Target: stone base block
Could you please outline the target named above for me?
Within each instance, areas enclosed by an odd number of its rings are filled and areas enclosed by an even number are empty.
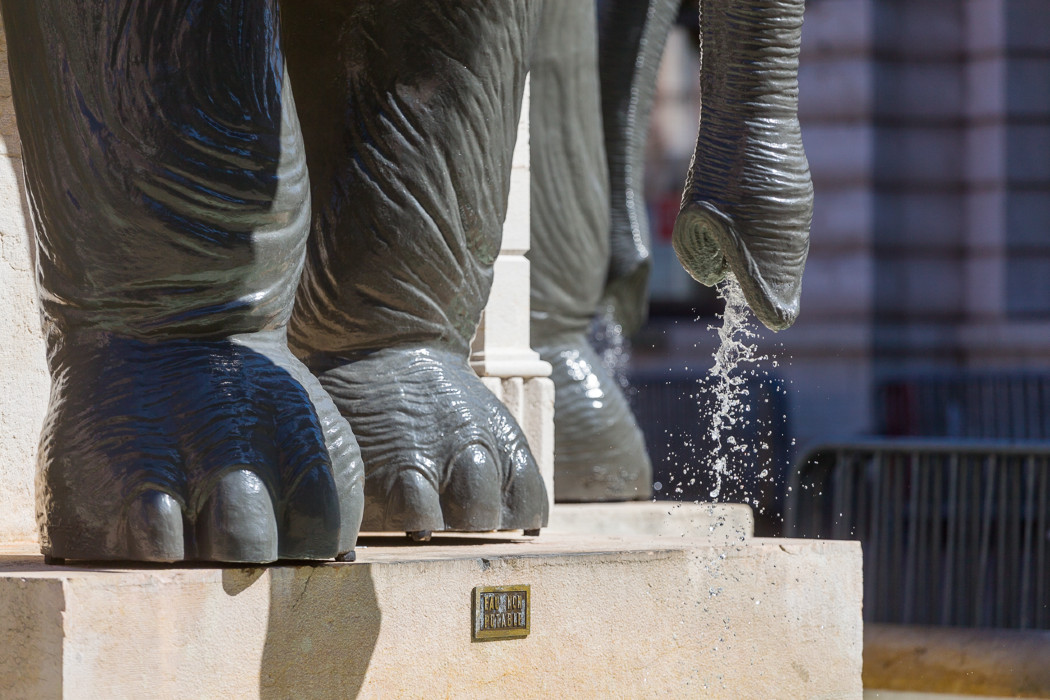
[[[751,508],[744,504],[684,503],[662,501],[635,501],[618,503],[559,503],[554,506],[547,531],[554,533],[608,535],[637,535],[671,537],[713,537],[726,542],[739,541],[754,534],[754,518]]]
[[[0,698],[108,697],[197,697],[326,698],[366,696],[401,697],[672,697],[742,698],[861,697],[861,552],[857,542],[749,539],[729,545],[696,539],[552,536],[531,539],[445,535],[422,547],[402,537],[364,537],[357,548],[358,563],[242,568],[180,568],[97,566],[47,567],[39,557],[16,552],[0,556]],[[524,639],[472,641],[472,593],[475,586],[531,585],[530,633]]]

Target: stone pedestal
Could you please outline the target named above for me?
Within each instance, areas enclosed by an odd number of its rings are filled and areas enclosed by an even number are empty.
[[[0,698],[259,697],[263,698],[402,697],[628,697],[783,698],[861,696],[861,553],[858,543],[749,539],[729,544],[696,538],[546,536],[514,539],[439,535],[427,546],[412,545],[402,536],[362,538],[357,563],[246,568],[46,567],[38,556],[13,551],[0,556]],[[476,586],[531,585],[529,636],[505,641],[472,642],[472,591]]]
[[[38,440],[46,411],[50,383],[34,282],[35,258],[31,251],[30,216],[24,193],[23,169],[20,143],[16,127],[7,62],[6,40],[0,23],[0,264],[0,378],[0,531],[0,542],[37,542],[33,500],[33,482]]]
[[[529,83],[526,82],[515,148],[513,153],[509,195],[500,252],[494,263],[493,282],[488,301],[472,344],[471,365],[480,376],[511,377],[547,377],[552,369],[531,347],[530,330],[530,263],[526,256],[531,246],[531,189],[529,109],[530,99]]]
[[[636,535],[653,537],[690,538],[702,537],[732,543],[754,535],[754,519],[752,509],[745,504],[685,503],[661,501],[636,501],[617,503],[559,503],[552,509],[548,532],[563,534],[612,535]]]

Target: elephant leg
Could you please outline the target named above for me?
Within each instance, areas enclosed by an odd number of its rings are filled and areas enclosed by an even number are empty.
[[[681,4],[679,0],[603,0],[599,4],[598,29],[602,124],[609,175],[610,199],[610,258],[602,303],[622,335],[629,336],[637,332],[648,317],[648,281],[651,264],[649,252],[650,237],[644,190],[645,156],[649,123],[658,70],[667,38]]]
[[[532,162],[532,337],[534,346],[552,366],[555,385],[555,439],[556,499],[563,502],[647,499],[651,493],[651,467],[642,436],[622,390],[588,342],[586,332],[600,305],[613,305],[614,318],[636,327],[644,317],[648,257],[640,183],[641,155],[652,88],[644,84],[655,77],[655,68],[675,7],[665,0],[646,2],[604,2],[598,19],[591,4],[580,2],[548,2],[544,7],[533,63],[531,96]],[[598,27],[602,30],[600,91]]]
[[[700,16],[702,53],[701,84],[702,108],[696,149],[673,233],[673,246],[684,268],[699,282],[712,286],[732,272],[757,318],[774,331],[791,326],[800,310],[801,278],[808,252],[813,190],[798,119],[798,64],[805,0],[701,0]]]
[[[308,370],[289,353],[285,337],[309,226],[308,184],[302,145],[281,53],[275,2],[267,0],[217,0],[206,4],[164,0],[3,0],[15,105],[37,235],[38,277],[53,390],[41,441],[37,480],[37,504],[43,552],[53,558],[171,561],[195,559],[236,562],[332,558],[353,549],[363,505],[363,475],[358,448],[348,425]]]
[[[364,529],[402,531],[533,529],[546,524],[547,504],[543,483],[520,428],[468,366],[469,344],[488,295],[506,209],[511,163],[537,3],[518,0],[293,0],[283,4],[284,35],[310,167],[314,223],[290,329],[291,346],[318,377],[358,436],[366,468]]]

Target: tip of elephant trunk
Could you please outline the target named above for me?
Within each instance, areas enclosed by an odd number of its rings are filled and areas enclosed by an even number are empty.
[[[732,273],[740,285],[746,300],[756,317],[771,331],[785,330],[794,323],[799,313],[802,273],[808,248],[808,240],[802,250],[778,250],[776,245],[760,250],[751,250],[749,239],[764,240],[761,236],[741,230],[739,225],[709,202],[693,201],[684,204],[676,219],[671,242],[683,268],[697,281],[708,286],[713,286]]]

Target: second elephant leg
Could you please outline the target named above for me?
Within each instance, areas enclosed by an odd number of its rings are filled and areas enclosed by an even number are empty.
[[[545,4],[533,62],[531,90],[532,170],[532,325],[532,342],[543,358],[552,364],[555,387],[555,496],[557,501],[603,501],[647,499],[651,492],[651,467],[641,434],[622,391],[588,342],[587,331],[605,291],[610,268],[610,197],[598,80],[598,50],[594,6],[584,2],[551,2]]]
[[[365,529],[406,531],[532,529],[546,524],[546,494],[521,429],[468,366],[469,344],[488,295],[506,207],[511,162],[537,5],[516,0],[457,2],[437,0],[297,0],[282,7],[287,51],[307,151],[313,196],[314,224],[290,331],[292,346],[317,375],[357,434],[366,466]]]

